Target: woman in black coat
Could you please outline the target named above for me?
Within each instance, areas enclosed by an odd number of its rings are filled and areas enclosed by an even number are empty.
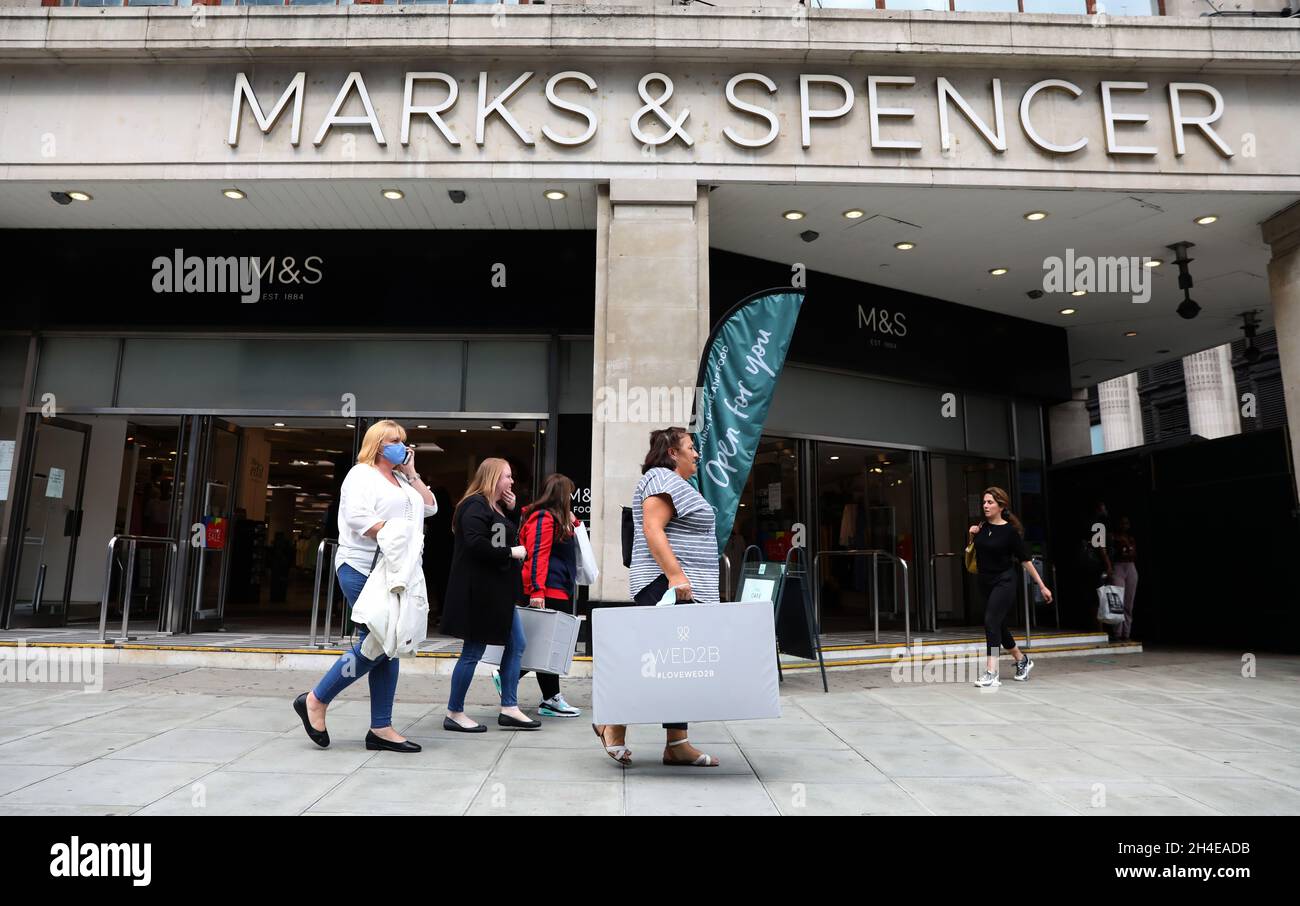
[[[453,516],[454,549],[440,631],[463,640],[462,652],[452,675],[451,690],[444,730],[459,732],[486,732],[486,727],[471,720],[464,712],[465,698],[477,665],[488,645],[503,645],[501,703],[498,725],[507,729],[539,729],[541,725],[518,708],[517,689],[525,638],[515,604],[522,598],[520,565],[526,553],[518,540],[518,514],[510,465],[502,458],[484,459]]]

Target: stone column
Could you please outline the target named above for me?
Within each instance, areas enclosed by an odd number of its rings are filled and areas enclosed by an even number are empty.
[[[1235,377],[1231,367],[1231,348],[1228,343],[1214,348],[1182,357],[1191,433],[1209,439],[1241,433],[1240,413],[1238,408]]]
[[[1300,204],[1296,204],[1266,220],[1263,225],[1263,238],[1273,249],[1268,271],[1274,329],[1276,333],[1293,460],[1293,474],[1300,474]]]
[[[1106,381],[1098,385],[1101,422],[1103,434],[1104,450],[1108,452],[1142,445],[1144,441],[1140,404],[1137,392],[1137,377],[1134,372],[1120,377]]]
[[[1090,423],[1087,408],[1087,388],[1073,391],[1073,400],[1052,406],[1048,411],[1048,426],[1051,448],[1050,455],[1052,464],[1092,454],[1091,445]]]
[[[708,190],[691,180],[615,179],[598,194],[596,301],[594,332],[592,471],[593,543],[601,571],[598,585],[591,590],[592,600],[628,601],[628,577],[621,558],[621,508],[629,505],[648,446],[649,431],[674,424],[686,426],[701,352],[710,328],[708,288]],[[685,400],[684,411],[645,403],[658,388],[661,401],[672,387],[670,399]]]

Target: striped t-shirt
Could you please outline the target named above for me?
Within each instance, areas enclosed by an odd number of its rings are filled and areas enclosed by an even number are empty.
[[[630,592],[633,597],[664,573],[650,552],[644,533],[642,504],[646,497],[665,494],[671,498],[675,512],[664,529],[671,549],[691,584],[692,598],[696,603],[719,604],[719,558],[715,529],[715,513],[698,491],[673,470],[661,467],[651,469],[644,474],[635,489],[632,504],[634,527],[634,537],[630,570]]]

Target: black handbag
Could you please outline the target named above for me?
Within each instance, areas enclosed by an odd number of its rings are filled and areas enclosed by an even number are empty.
[[[632,560],[632,555],[634,535],[634,527],[633,512],[631,507],[623,507],[621,517],[622,562],[626,568],[630,568]]]

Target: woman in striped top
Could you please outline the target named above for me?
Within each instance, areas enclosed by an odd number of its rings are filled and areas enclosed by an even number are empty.
[[[633,494],[634,537],[630,573],[630,591],[636,605],[654,605],[673,587],[677,601],[710,604],[719,603],[718,560],[714,510],[688,481],[698,470],[699,454],[685,428],[672,427],[651,432],[650,449],[642,468],[643,475]],[[663,724],[668,734],[662,762],[667,765],[719,766],[717,759],[690,746],[685,723]],[[630,763],[630,753],[625,744],[625,726],[613,725],[593,726],[610,756],[625,766]]]

